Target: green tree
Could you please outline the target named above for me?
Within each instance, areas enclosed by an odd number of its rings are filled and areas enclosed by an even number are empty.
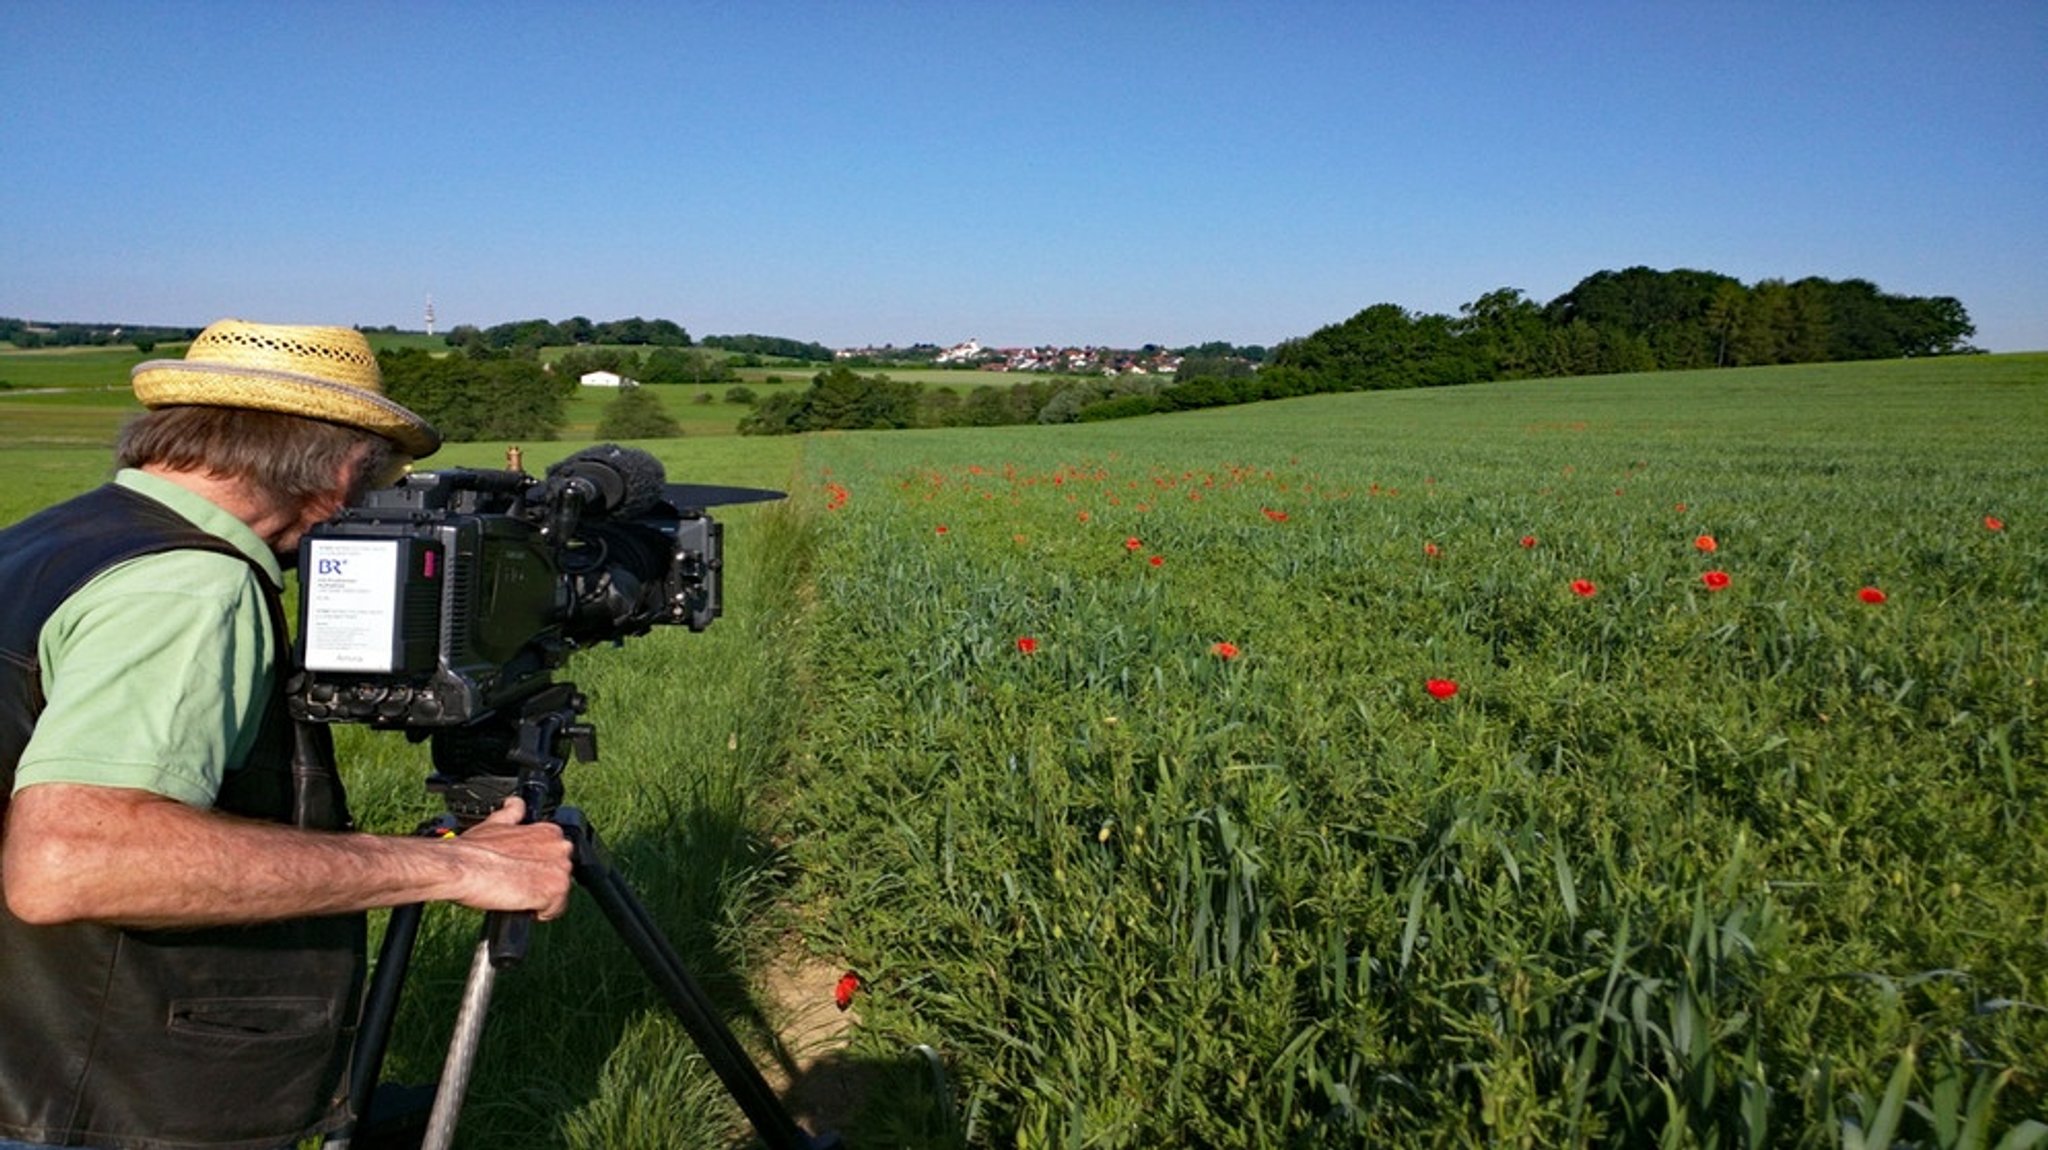
[[[1227,379],[1247,378],[1255,374],[1255,366],[1248,360],[1227,354],[1199,354],[1183,356],[1173,377],[1176,383],[1200,378]]]
[[[467,356],[437,357],[420,348],[379,353],[379,365],[388,397],[409,408],[435,426],[447,440],[458,442],[478,439],[480,404],[471,401],[470,391],[475,382],[475,360]]]
[[[706,350],[661,347],[650,352],[639,376],[642,382],[699,386],[709,383],[729,382],[737,378],[737,374],[726,357]]]
[[[1719,367],[1732,365],[1731,346],[1734,341],[1747,297],[1747,290],[1732,280],[1717,286],[1703,313],[1703,322],[1713,353],[1713,366]]]
[[[893,381],[885,375],[863,376],[842,364],[817,374],[808,389],[801,394],[779,393],[765,398],[739,423],[742,434],[783,434],[806,431],[904,428],[918,425],[921,390],[916,384]]]
[[[1457,329],[1459,335],[1470,342],[1475,356],[1490,364],[1488,378],[1503,379],[1527,378],[1540,374],[1537,365],[1548,334],[1542,308],[1519,289],[1505,287],[1488,293],[1462,307]]]
[[[961,396],[952,388],[943,386],[924,390],[919,401],[919,426],[934,428],[962,426],[963,422]]]
[[[627,387],[607,406],[596,428],[598,437],[605,439],[642,439],[679,437],[684,433],[680,422],[666,411],[655,394],[645,387]]]
[[[1662,271],[1636,265],[1621,271],[1599,271],[1581,280],[1572,290],[1546,306],[1546,314],[1553,327],[1566,327],[1575,322],[1635,337],[1652,352],[1654,367],[1671,369],[1712,366],[1718,346],[1706,317],[1722,285],[1740,282],[1718,273],[1688,269]]]
[[[777,435],[798,433],[806,429],[802,426],[806,405],[805,394],[796,392],[780,392],[766,397],[752,408],[740,421],[738,429],[742,435]]]
[[[817,343],[786,338],[754,334],[740,335],[717,335],[704,337],[703,346],[758,356],[769,356],[796,360],[830,363],[834,358],[834,351]]]
[[[597,371],[609,371],[628,378],[641,378],[641,363],[637,354],[620,347],[592,347],[586,346],[573,349],[561,355],[552,365],[553,373],[566,380],[579,381],[583,375]]]
[[[836,366],[816,375],[808,396],[807,430],[839,429],[902,428],[912,426],[916,423],[919,391],[915,384],[899,383],[885,375],[863,376],[844,366]]]
[[[1918,356],[1966,353],[1976,350],[1963,342],[1976,331],[1961,302],[1953,297],[1895,297],[1892,306],[1894,332],[1902,355]]]
[[[532,359],[511,357],[480,359],[464,356],[435,356],[419,348],[380,353],[379,362],[388,396],[429,420],[450,442],[470,442],[496,439],[542,441],[556,438],[566,420],[566,402],[576,385],[572,378],[566,387]]]
[[[1782,352],[1781,361],[1791,363],[1809,363],[1825,361],[1827,357],[1831,325],[1828,296],[1825,281],[1811,277],[1793,283],[1790,287],[1787,340]]]
[[[481,380],[477,390],[484,400],[479,438],[483,440],[551,440],[557,438],[566,420],[568,399],[579,386],[575,379],[562,380],[544,370],[535,359],[509,358],[474,365]]]
[[[1740,313],[1734,338],[1731,342],[1732,363],[1740,366],[1779,364],[1791,342],[1792,314],[1790,290],[1782,279],[1765,279],[1757,283],[1748,293]]]
[[[1461,339],[1448,316],[1411,313],[1395,304],[1385,303],[1367,308],[1342,323],[1326,327],[1301,340],[1284,345],[1273,353],[1274,366],[1293,369],[1315,379],[1321,391],[1369,390],[1468,383],[1488,377],[1483,350]]]

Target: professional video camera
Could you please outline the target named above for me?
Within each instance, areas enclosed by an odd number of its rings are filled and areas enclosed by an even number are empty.
[[[432,741],[434,771],[427,786],[442,795],[449,814],[421,829],[441,834],[484,818],[511,794],[523,798],[527,819],[555,821],[572,846],[572,872],[634,955],[772,1150],[821,1150],[839,1145],[836,1135],[812,1139],[788,1114],[624,878],[612,868],[583,812],[560,804],[566,753],[595,758],[595,731],[579,720],[586,702],[573,686],[550,675],[577,649],[675,624],[700,632],[722,613],[723,531],[707,507],[783,498],[777,490],[668,484],[661,463],[645,452],[608,444],[577,451],[536,479],[512,463],[503,471],[459,469],[412,474],[394,487],[373,491],[303,537],[298,560],[301,582],[301,668],[286,692],[302,756],[326,774],[333,771],[332,741],[321,724],[360,722]],[[522,957],[532,916],[492,914],[477,950],[422,1145],[434,1150],[448,1146],[471,1070],[496,969]],[[420,905],[394,909],[364,1003],[351,1068],[351,1111],[366,1122],[420,922]],[[349,1145],[350,1128],[327,1140],[329,1148]]]
[[[683,625],[700,632],[722,613],[722,527],[705,508],[780,498],[784,493],[759,489],[666,484],[661,462],[643,451],[607,444],[575,452],[537,479],[521,471],[453,470],[412,474],[394,487],[378,490],[307,533],[300,546],[302,675],[290,695],[295,719],[423,730],[463,727],[523,702],[550,684],[549,673],[579,647],[645,633],[655,625]]]

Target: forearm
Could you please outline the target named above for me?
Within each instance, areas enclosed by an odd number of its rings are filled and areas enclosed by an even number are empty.
[[[142,927],[192,927],[341,913],[421,901],[470,901],[499,861],[458,841],[318,832],[227,816],[136,792],[91,787],[50,785],[23,789],[11,805],[0,871],[10,909],[26,921],[46,923],[87,920]]]

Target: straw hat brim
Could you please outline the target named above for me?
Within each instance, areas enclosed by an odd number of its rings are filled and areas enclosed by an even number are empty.
[[[136,398],[148,408],[186,405],[228,407],[270,411],[345,425],[375,433],[392,441],[414,459],[429,455],[441,445],[441,436],[424,418],[380,394],[300,373],[190,360],[151,360],[136,367],[131,375]]]

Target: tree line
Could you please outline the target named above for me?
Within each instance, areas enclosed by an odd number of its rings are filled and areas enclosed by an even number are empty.
[[[465,350],[537,352],[544,347],[600,344],[633,346],[688,347],[693,343],[687,331],[672,320],[635,317],[598,323],[580,316],[564,320],[529,319],[481,328],[467,324],[454,327],[443,338],[448,345]]]
[[[1181,392],[1186,385],[1165,375],[1027,376],[1005,385],[981,385],[962,393],[949,386],[929,387],[913,382],[895,380],[885,373],[863,374],[843,362],[816,374],[806,390],[774,393],[760,399],[738,427],[743,435],[793,434],[809,431],[964,427],[1073,422],[1127,400],[1148,404],[1158,395]]]
[[[1636,268],[1595,273],[1545,305],[1504,287],[1463,306],[1458,316],[1418,313],[1386,302],[1273,349],[1261,365],[1225,343],[1192,349],[1176,375],[1061,378],[955,393],[858,374],[844,366],[819,374],[806,392],[769,397],[741,423],[742,433],[777,434],[810,430],[1089,421],[1331,392],[1441,386],[1501,380],[1971,353],[1974,329],[1962,304],[1953,298],[1889,295],[1867,280],[1764,280],[1752,286],[1714,272]]]
[[[832,362],[836,356],[834,350],[818,343],[765,335],[747,334],[743,335],[719,335],[707,336],[701,341],[703,346],[762,359],[793,360],[803,362]]]
[[[1963,305],[1956,298],[1893,295],[1867,280],[1765,279],[1751,286],[1713,271],[1632,269],[1596,272],[1545,305],[1505,287],[1462,306],[1458,316],[1415,312],[1387,302],[1278,347],[1256,375],[1182,377],[1173,387],[1111,398],[1080,408],[1076,419],[1102,419],[1317,393],[1452,385],[1487,381],[1976,353],[1966,340],[1976,332]]]
[[[610,371],[643,384],[689,384],[730,383],[739,377],[726,357],[699,349],[659,345],[643,353],[629,347],[597,346],[572,348],[548,364],[521,348],[498,350],[472,345],[453,355],[416,348],[379,351],[378,360],[387,395],[427,419],[450,441],[508,440],[549,441],[558,437],[567,420],[568,402],[579,393],[581,376],[594,371]],[[601,418],[598,435],[613,438],[656,438],[681,434],[677,421],[665,414],[658,399],[641,387],[622,387]]]
[[[199,334],[199,328],[123,324],[43,323],[12,317],[0,317],[0,342],[7,342],[19,349],[132,345],[144,354],[151,353],[159,343],[189,342]]]

